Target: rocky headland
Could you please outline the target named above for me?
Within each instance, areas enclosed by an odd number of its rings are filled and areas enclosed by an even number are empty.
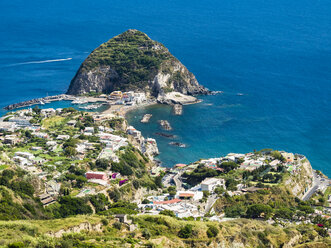
[[[109,93],[116,90],[128,91],[132,90],[137,91],[143,91],[148,95],[156,97],[165,95],[171,92],[177,92],[186,95],[208,94],[210,91],[198,83],[195,77],[178,59],[174,57],[164,45],[151,39],[144,33],[137,30],[130,29],[102,44],[89,55],[81,65],[78,71],[70,84],[67,94],[78,95],[94,92],[99,93]]]

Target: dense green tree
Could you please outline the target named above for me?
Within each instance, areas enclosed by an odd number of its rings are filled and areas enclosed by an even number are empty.
[[[212,225],[210,225],[207,230],[207,232],[206,232],[208,237],[211,238],[216,237],[218,235],[219,231],[219,230],[216,226]]]
[[[249,205],[246,214],[247,217],[250,218],[258,218],[262,216],[263,215],[265,219],[268,219],[273,210],[272,209],[269,205],[259,204],[254,204],[250,206]]]
[[[230,178],[228,180],[227,178],[225,185],[227,189],[228,190],[233,191],[237,190],[237,187],[238,181],[234,180],[236,179]]]
[[[115,188],[115,189],[108,191],[108,192],[110,199],[114,201],[115,202],[119,201],[121,197],[121,194],[118,189]]]
[[[234,204],[236,205],[229,206],[225,208],[225,213],[226,217],[234,218],[237,217],[241,217],[245,216],[246,211],[246,207],[242,204]]]
[[[97,161],[96,159],[95,165],[97,168],[106,169],[111,165],[109,164],[111,164],[109,160],[105,159],[98,159]]]
[[[232,161],[228,162],[224,162],[217,166],[219,166],[219,167],[224,169],[224,172],[228,173],[230,171],[235,169],[239,167],[240,166],[236,163]]]
[[[59,206],[58,213],[59,217],[63,217],[64,218],[70,216],[81,214],[89,214],[93,213],[91,208],[87,203],[85,199],[81,198],[76,198],[68,196],[63,196],[59,198],[60,208]]]
[[[192,225],[188,224],[186,225],[182,228],[180,230],[178,234],[179,237],[182,238],[186,239],[191,237],[192,235]]]
[[[68,157],[72,157],[76,155],[77,153],[76,149],[70,146],[68,148],[67,146],[64,150],[64,154]]]
[[[280,208],[275,211],[275,215],[274,216],[278,218],[291,219],[292,219],[292,218],[294,214],[294,213],[291,209],[283,207],[284,208]]]

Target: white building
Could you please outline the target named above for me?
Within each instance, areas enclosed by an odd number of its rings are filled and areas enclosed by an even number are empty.
[[[57,138],[57,140],[67,140],[71,137],[68,135],[58,135]]]
[[[23,157],[29,160],[31,160],[35,158],[34,155],[28,152],[15,152],[15,156],[18,156]]]
[[[71,120],[67,122],[67,125],[71,126],[75,126],[77,122],[76,120]]]
[[[26,159],[26,158],[18,156],[14,156],[13,159],[13,160],[21,166],[30,165],[32,164]]]
[[[86,127],[84,130],[85,133],[94,133],[94,127]]]
[[[39,138],[48,139],[48,137],[49,137],[47,133],[38,132],[34,132],[33,135]]]
[[[2,131],[9,132],[7,131],[14,132],[16,129],[16,124],[12,122],[0,122],[0,131]]]
[[[175,197],[175,198],[182,199],[192,199],[194,201],[198,201],[202,199],[203,197],[203,192],[201,191],[178,191]]]
[[[56,110],[52,108],[47,108],[49,109],[41,109],[41,115],[45,116],[43,117],[48,117],[56,115]]]
[[[201,190],[204,191],[212,192],[217,186],[223,186],[225,189],[225,181],[224,179],[216,178],[207,178],[202,182],[201,183]]]
[[[136,104],[140,104],[146,101],[146,94],[144,93],[136,93],[135,92],[134,97]]]
[[[24,127],[31,126],[30,120],[34,117],[23,116],[25,117],[13,117],[8,120],[8,122],[16,123],[17,127],[18,126]]]
[[[46,142],[46,145],[49,146],[53,146],[57,145],[57,142],[55,141],[50,141]]]

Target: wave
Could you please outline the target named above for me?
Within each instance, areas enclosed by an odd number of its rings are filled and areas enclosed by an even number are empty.
[[[72,58],[66,58],[62,59],[57,59],[49,60],[37,61],[33,61],[18,63],[12,64],[8,66],[11,66],[23,65],[34,64],[38,64],[49,63],[58,62],[72,60]]]

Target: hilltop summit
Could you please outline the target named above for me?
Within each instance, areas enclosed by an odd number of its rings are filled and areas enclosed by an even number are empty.
[[[125,32],[117,36],[102,44],[89,55],[81,65],[78,71],[70,84],[67,94],[78,95],[91,92],[104,93],[109,93],[115,90],[121,90],[126,91],[130,90],[143,91],[148,94],[156,97],[165,93],[174,92],[179,92],[188,95],[207,94],[209,91],[198,83],[195,77],[179,60],[174,57],[164,45],[151,39],[143,32],[134,29],[130,29]]]

